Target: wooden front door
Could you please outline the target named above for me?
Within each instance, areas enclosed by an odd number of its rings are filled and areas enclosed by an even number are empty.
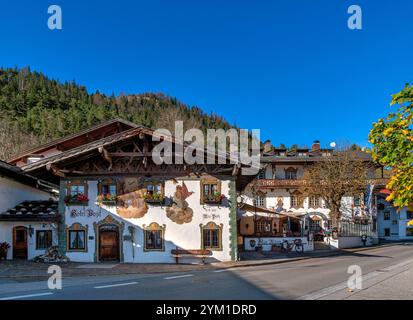
[[[27,228],[23,226],[18,226],[13,228],[13,259],[26,259],[28,258],[27,247]]]
[[[99,233],[99,261],[119,261],[119,234],[117,226],[101,226]]]

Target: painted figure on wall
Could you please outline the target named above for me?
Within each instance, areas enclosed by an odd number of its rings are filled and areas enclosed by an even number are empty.
[[[280,212],[284,211],[283,204],[284,206],[283,199],[280,197],[278,197],[277,201],[276,212]]]
[[[193,192],[189,192],[184,182],[183,181],[182,186],[178,185],[176,188],[176,191],[173,197],[173,203],[172,207],[166,208],[166,214],[169,219],[178,224],[188,223],[192,221],[193,214],[193,210],[189,206],[186,199],[193,194]]]
[[[117,212],[121,217],[126,218],[140,218],[144,216],[148,211],[148,207],[145,201],[144,196],[146,189],[142,185],[141,181],[137,178],[125,178],[123,186],[123,194],[118,197],[118,203]]]

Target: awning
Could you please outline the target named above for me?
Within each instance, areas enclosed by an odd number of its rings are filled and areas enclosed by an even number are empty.
[[[254,206],[246,203],[244,203],[240,205],[239,209],[241,210],[250,212],[255,213],[264,213],[271,214],[275,217],[279,217],[279,213],[278,213],[273,210],[268,209],[266,208]]]
[[[389,195],[391,194],[391,191],[386,188],[384,188],[380,190],[381,195],[382,194]]]

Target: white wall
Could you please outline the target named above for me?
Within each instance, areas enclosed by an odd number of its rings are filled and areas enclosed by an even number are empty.
[[[362,241],[361,237],[338,237],[338,239],[334,239],[331,237],[326,237],[325,239],[325,243],[329,245],[333,249],[341,249],[350,248],[363,247],[364,245]],[[366,246],[371,246],[378,243],[378,238],[376,237],[368,237],[366,242]]]
[[[406,230],[408,221],[410,221],[407,216],[407,208],[402,208],[398,213],[397,209],[389,205],[383,210],[378,211],[377,219],[378,223],[378,228],[379,238],[390,240],[413,240],[412,236],[407,235]],[[390,212],[390,220],[384,220],[384,212]],[[390,236],[385,236],[385,229],[390,229]]]
[[[0,177],[0,213],[2,213],[9,209],[13,208],[18,204],[24,201],[29,200],[47,200],[52,197],[50,194],[44,191],[28,186],[7,178]]]
[[[0,224],[0,243],[5,241],[10,244],[11,248],[8,250],[7,259],[12,259],[13,255],[13,250],[12,246],[13,240],[13,228],[17,226],[24,226],[27,228],[31,226],[34,230],[32,237],[29,236],[29,232],[27,230],[28,256],[28,260],[32,259],[37,256],[45,253],[45,249],[37,250],[36,247],[36,230],[52,230],[53,244],[57,245],[58,238],[57,229],[56,230],[57,225],[53,225],[49,223],[42,223],[32,222],[34,223],[26,222],[8,222],[2,221]]]
[[[65,225],[70,226],[74,223],[79,223],[84,226],[88,225],[88,237],[92,236],[94,239],[88,240],[88,252],[67,252],[67,256],[73,261],[77,261],[90,262],[94,261],[94,256],[96,248],[95,242],[95,234],[93,223],[103,220],[107,215],[111,215],[118,221],[125,223],[123,234],[128,235],[128,225],[136,226],[135,231],[135,245],[133,249],[131,241],[123,241],[124,262],[148,263],[165,262],[176,262],[171,255],[171,250],[178,246],[185,249],[201,249],[201,237],[200,224],[204,225],[211,221],[219,225],[223,223],[222,240],[222,251],[213,251],[213,255],[211,260],[227,261],[231,260],[229,223],[230,219],[230,210],[229,205],[212,206],[200,204],[200,180],[188,180],[185,183],[189,191],[195,192],[189,197],[186,200],[193,211],[193,218],[191,222],[180,225],[172,221],[166,216],[165,207],[149,205],[149,209],[144,217],[136,219],[126,219],[119,216],[116,212],[116,208],[104,206],[101,209],[95,202],[97,194],[97,181],[89,180],[88,195],[90,200],[88,206],[84,209],[90,209],[101,215],[97,217],[79,217],[71,218],[70,213],[71,209],[83,210],[85,207],[77,206],[73,206],[65,207]],[[147,226],[152,222],[156,222],[160,225],[166,224],[165,235],[165,251],[161,252],[143,252],[143,232],[142,228],[144,224]],[[171,181],[165,181],[165,197],[172,197],[176,190],[176,185]],[[221,193],[229,198],[229,181],[221,181]],[[182,185],[182,180],[178,179],[178,185]],[[212,218],[213,214],[220,217]],[[210,217],[204,217],[205,214]],[[132,253],[134,250],[134,258]]]
[[[52,197],[49,193],[23,184],[4,177],[0,177],[0,214],[16,206],[24,201],[31,200],[35,201],[40,200],[47,200]],[[28,237],[28,258],[31,259],[36,256],[44,253],[44,250],[36,250],[36,245],[35,238],[36,230],[47,230],[51,228],[50,224],[45,224],[45,226],[42,224],[27,222],[12,222],[0,221],[0,242],[6,241],[12,247],[13,237],[13,226],[22,226],[29,227],[30,224],[35,229],[32,238]],[[12,259],[12,248],[8,249],[8,259]],[[54,236],[57,241],[57,233],[53,232]]]
[[[274,244],[280,244],[285,241],[287,240],[290,244],[295,240],[297,239],[301,239],[303,243],[304,248],[304,252],[311,251],[315,250],[314,249],[314,245],[313,241],[308,241],[307,237],[287,237],[283,238],[277,237],[245,237],[244,240],[244,249],[248,251],[254,251],[256,247],[252,247],[250,243],[251,240],[255,240],[256,246],[260,243],[263,245],[263,251],[270,251],[270,246]]]

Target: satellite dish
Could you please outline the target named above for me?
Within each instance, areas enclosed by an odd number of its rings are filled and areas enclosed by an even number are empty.
[[[330,145],[331,148],[335,148],[336,146],[336,142],[331,142]]]

